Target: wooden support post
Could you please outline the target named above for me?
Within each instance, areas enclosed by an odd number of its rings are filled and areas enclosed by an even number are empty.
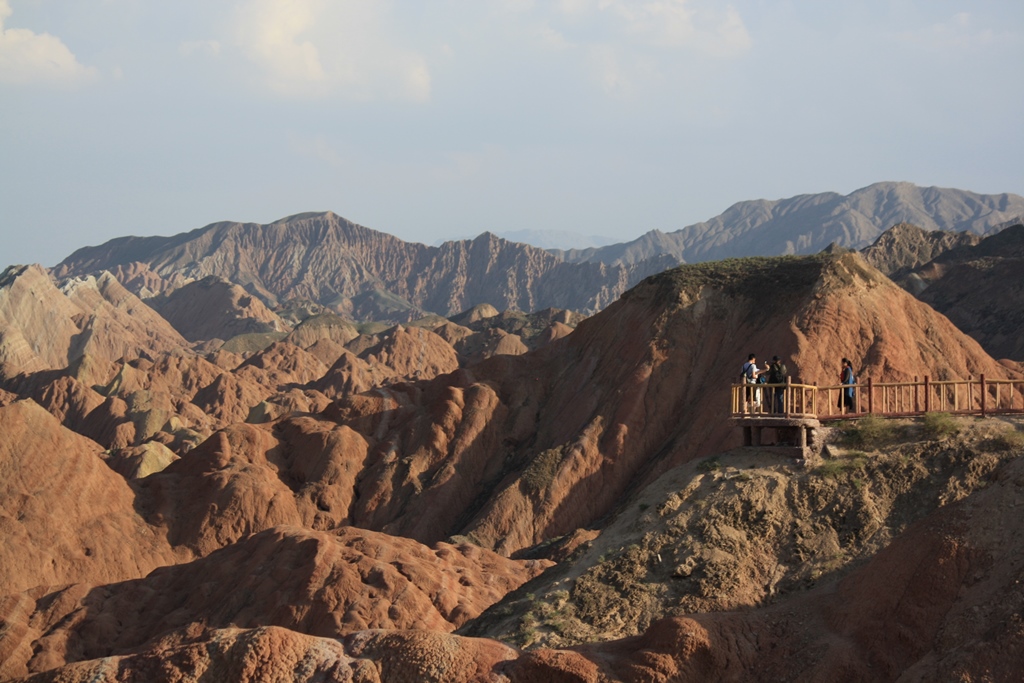
[[[788,376],[785,377],[785,386],[781,389],[783,392],[783,410],[784,416],[788,418],[791,412],[791,405],[793,396],[791,386],[791,378]]]
[[[924,378],[924,413],[930,412],[930,401],[929,380],[929,376],[925,375]]]
[[[920,407],[918,387],[918,377],[915,375],[914,380],[913,390],[914,388],[914,413],[920,412]]]
[[[981,416],[986,418],[986,386],[985,375],[981,373],[980,378],[980,389],[981,393],[980,402]]]
[[[973,390],[974,384],[973,376],[969,376],[967,384],[968,396],[967,412],[973,412],[974,408],[973,394],[974,394]]]
[[[873,379],[869,377],[867,381],[868,387],[868,397],[867,402],[868,406],[867,411],[869,413],[873,413]]]

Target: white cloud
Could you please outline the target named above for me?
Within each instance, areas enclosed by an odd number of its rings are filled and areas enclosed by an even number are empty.
[[[429,99],[431,88],[431,75],[426,60],[414,51],[403,47],[394,39],[390,25],[390,3],[377,0],[349,0],[345,2],[327,2],[323,0],[243,0],[234,14],[233,44],[259,71],[261,82],[278,94],[301,97],[338,95],[360,101],[383,99],[422,101]]]
[[[11,16],[12,11],[7,0],[0,0],[0,82],[16,84],[42,83],[71,85],[84,83],[96,79],[97,73],[95,68],[82,65],[64,43],[58,38],[46,33],[38,34],[28,29],[3,27],[5,20]]]

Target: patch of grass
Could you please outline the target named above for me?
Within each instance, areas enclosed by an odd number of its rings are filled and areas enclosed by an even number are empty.
[[[356,328],[359,333],[363,335],[372,335],[379,334],[395,326],[391,323],[383,322],[370,321],[368,322],[363,322],[356,325]]]
[[[826,461],[815,470],[818,475],[824,478],[831,479],[837,479],[851,473],[857,472],[863,469],[867,463],[867,458],[865,454],[861,452],[854,451],[843,457],[829,460]]]
[[[524,471],[520,480],[526,491],[538,495],[544,492],[554,479],[562,460],[565,448],[560,447],[543,451],[537,455]]]
[[[279,332],[270,332],[266,333],[249,333],[236,336],[229,340],[222,346],[222,350],[243,355],[255,353],[264,349],[287,336],[287,333]]]
[[[929,439],[933,440],[937,440],[958,434],[961,430],[961,426],[957,419],[948,413],[940,412],[926,413],[922,419],[922,427],[924,436]]]
[[[899,435],[898,427],[892,421],[872,415],[868,415],[847,425],[843,430],[841,440],[845,445],[869,448],[875,448],[891,442]]]
[[[717,457],[710,457],[700,462],[697,466],[697,470],[700,472],[707,473],[720,469],[722,465]]]
[[[1012,451],[1024,449],[1024,432],[1012,428],[994,437],[990,442],[991,449],[997,451]]]

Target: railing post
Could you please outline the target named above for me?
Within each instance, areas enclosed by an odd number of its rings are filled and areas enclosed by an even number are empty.
[[[982,417],[986,417],[986,387],[985,376],[982,372],[980,375],[980,386],[981,396],[980,400],[981,414]]]
[[[791,390],[791,378],[787,375],[785,378],[785,387],[782,389],[783,393],[783,409],[784,415],[787,419],[791,412],[792,393]]]
[[[925,375],[924,378],[924,412],[926,413],[930,412],[930,401],[929,380],[929,376]]]
[[[918,386],[918,376],[914,376],[914,412],[916,413],[920,412],[920,408]]]
[[[873,380],[870,376],[867,381],[868,389],[868,406],[867,413],[873,413]]]

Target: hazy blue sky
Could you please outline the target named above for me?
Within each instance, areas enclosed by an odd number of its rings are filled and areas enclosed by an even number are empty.
[[[356,222],[413,241],[526,229],[565,230],[626,240],[654,228],[669,231],[715,216],[737,201],[831,191],[846,193],[881,180],[897,180],[990,193],[1024,193],[1024,6],[1020,0],[835,2],[738,0],[730,4],[708,0],[436,0],[413,2],[378,0],[0,0],[0,265],[35,261],[51,266],[75,249],[127,234],[175,234],[221,220],[268,222],[297,212],[331,210]]]

